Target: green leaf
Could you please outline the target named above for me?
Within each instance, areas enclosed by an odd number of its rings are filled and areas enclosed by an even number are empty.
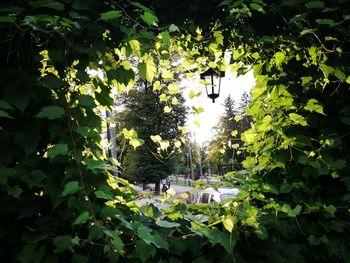
[[[303,29],[305,30],[301,31],[300,36],[301,36],[315,32],[317,29],[313,29],[307,28],[309,29]]]
[[[129,143],[129,144],[133,146],[134,148],[135,149],[140,146],[144,144],[144,140],[136,138],[134,138],[130,140]]]
[[[165,106],[164,109],[165,114],[166,113],[170,113],[172,110],[173,109],[168,106]]]
[[[256,3],[251,3],[250,6],[251,8],[260,12],[266,14],[266,12],[261,5],[260,5]]]
[[[150,12],[146,11],[145,11],[143,15],[142,14],[141,18],[144,22],[150,26],[155,25],[157,25],[158,19],[155,15]]]
[[[72,237],[68,235],[62,235],[60,236],[56,236],[58,237],[54,238],[53,243],[54,244],[56,248],[54,249],[54,253],[60,253],[66,250],[72,251],[73,253],[73,248],[72,250],[73,245],[72,241]]]
[[[16,21],[16,17],[14,16],[0,16],[0,23],[15,23]]]
[[[307,123],[304,117],[298,114],[294,113],[290,113],[289,116],[292,121],[303,126],[307,126]]]
[[[42,262],[42,259],[44,255],[45,248],[42,246],[37,246],[34,244],[27,244],[19,254],[18,257],[20,263],[37,263]]]
[[[64,4],[61,3],[56,1],[48,0],[38,0],[34,1],[31,1],[30,0],[29,5],[35,8],[43,8],[41,7],[53,9],[59,11],[63,11],[65,9]]]
[[[240,115],[236,115],[234,118],[235,121],[238,122],[244,118]]]
[[[62,108],[58,106],[46,106],[48,107],[43,107],[40,111],[36,116],[36,117],[41,118],[46,118],[50,120],[58,119],[62,117],[65,113],[65,110]]]
[[[173,94],[177,94],[178,93],[180,89],[178,85],[174,84],[170,84],[168,87],[168,89],[169,93],[173,95]]]
[[[2,110],[0,110],[0,117],[4,118],[15,119],[12,117],[6,112]]]
[[[179,30],[177,26],[173,24],[172,23],[169,27],[169,32],[171,32],[169,33],[174,32]]]
[[[201,107],[197,107],[199,108],[192,106],[191,109],[198,115],[202,113],[203,111],[204,113],[204,109]]]
[[[80,188],[79,183],[78,181],[71,181],[67,183],[64,187],[64,189],[62,193],[61,194],[62,197],[76,193]]]
[[[309,9],[324,8],[324,2],[322,1],[312,1],[305,4],[305,6]]]
[[[73,224],[76,225],[83,224],[87,222],[91,217],[89,213],[89,212],[86,211],[86,212],[81,213],[76,219]]]
[[[86,165],[89,170],[104,169],[105,167],[105,165],[103,161],[99,160],[97,160],[89,158],[85,158],[84,161]]]
[[[158,218],[156,221],[156,224],[161,227],[166,228],[172,228],[182,226],[179,223],[167,221],[166,220],[162,220]]]
[[[152,81],[155,76],[156,72],[157,72],[156,67],[152,59],[149,58],[146,62],[143,62],[139,63],[137,67],[138,67],[139,74],[142,78],[148,80],[146,81],[152,82]]]
[[[334,20],[330,19],[317,19],[316,22],[317,23],[321,25],[333,25],[335,24]]]
[[[350,84],[350,77],[349,75],[346,79],[346,83]]]
[[[232,233],[232,231],[234,227],[234,218],[231,216],[226,216],[226,217],[222,219],[222,222],[225,228],[228,232]]]
[[[0,101],[0,109],[6,109],[4,110],[9,109],[13,109],[13,108],[7,101],[1,100]]]
[[[11,196],[17,199],[19,199],[20,196],[23,191],[19,186],[20,185],[15,185],[14,187],[10,186],[7,186],[7,193]]]
[[[330,214],[333,216],[334,216],[334,214],[336,211],[337,210],[335,206],[331,205],[324,205],[325,210]]]
[[[99,191],[95,191],[96,198],[97,197],[101,199],[112,200],[115,198],[112,195],[101,190],[97,190]]]
[[[110,11],[100,14],[100,19],[104,21],[109,21],[115,19],[116,19],[122,16],[122,12],[118,10],[112,10],[114,11]]]
[[[51,148],[48,150],[48,158],[53,158],[59,155],[66,155],[68,152],[68,145],[66,144],[57,144],[55,145]]]
[[[137,254],[140,258],[143,263],[146,262],[152,257],[156,254],[156,249],[154,246],[146,244],[143,240],[137,240],[136,243],[135,250]]]
[[[334,74],[338,79],[342,81],[346,81],[347,78],[345,74],[341,71],[337,69],[334,69]]]
[[[325,115],[323,111],[323,106],[319,104],[319,102],[318,101],[314,99],[310,99],[307,103],[307,105],[303,108],[306,110],[307,110],[311,112],[315,112]]]

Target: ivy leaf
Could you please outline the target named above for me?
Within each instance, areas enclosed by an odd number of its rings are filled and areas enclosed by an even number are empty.
[[[104,21],[109,21],[115,19],[116,19],[122,16],[122,12],[118,10],[119,11],[115,10],[112,10],[114,11],[110,11],[100,14],[100,19]]]
[[[65,9],[64,4],[61,3],[56,1],[48,0],[37,0],[35,1],[31,1],[30,0],[29,5],[35,8],[39,8],[43,7],[48,8],[59,11],[63,11]]]
[[[134,148],[135,149],[140,146],[144,144],[144,140],[136,138],[132,138],[129,142],[129,144],[133,146]]]
[[[178,85],[174,84],[170,84],[168,87],[168,89],[169,93],[173,95],[173,94],[177,94],[178,93],[180,89]]]
[[[330,214],[333,216],[334,216],[334,214],[336,211],[337,210],[335,206],[331,205],[324,205],[325,210]]]
[[[280,67],[284,61],[285,57],[285,55],[281,52],[276,52],[274,56],[277,68],[278,67]]]
[[[137,240],[136,243],[135,250],[137,254],[140,258],[143,263],[148,261],[148,259],[154,256],[156,252],[156,248],[154,246],[146,244],[143,240]]]
[[[341,71],[337,69],[334,69],[334,72],[333,72],[336,77],[340,80],[342,81],[346,81],[347,78],[345,74]]]
[[[53,158],[59,155],[66,155],[68,151],[68,145],[66,144],[57,144],[55,145],[51,148],[48,150],[48,156],[49,158]]]
[[[232,231],[234,227],[234,218],[232,217],[224,217],[226,218],[222,219],[222,222],[225,228],[228,232],[232,233]]]
[[[305,4],[305,6],[309,9],[324,8],[324,2],[320,1],[312,1]]]
[[[260,5],[256,3],[251,3],[250,6],[251,8],[260,12],[266,14],[266,12],[261,5]]]
[[[101,190],[97,190],[96,192],[95,190],[95,194],[97,198],[109,200],[113,200],[115,198],[112,195]]]
[[[152,82],[153,78],[154,78],[157,71],[156,72],[156,67],[152,59],[149,58],[146,62],[143,62],[139,63],[137,67],[138,67],[139,74],[142,78],[148,80],[146,81]]]
[[[310,99],[307,103],[307,105],[303,108],[306,110],[307,110],[311,112],[315,112],[325,115],[323,111],[323,106],[319,104],[319,102],[318,101],[314,99]]]
[[[62,197],[76,193],[80,188],[79,183],[78,181],[72,181],[68,182],[64,187],[64,191],[61,194]]]
[[[202,114],[200,113],[204,112],[204,109],[201,107],[197,107],[199,108],[192,106],[192,108],[191,106],[192,110],[194,110],[197,115]]]
[[[20,185],[15,185],[14,187],[8,186],[7,187],[7,193],[11,196],[12,196],[17,199],[18,199],[23,191],[19,186]]]
[[[87,167],[87,169],[92,170],[100,169],[104,169],[105,167],[104,162],[100,160],[97,160],[89,158],[85,158],[84,161]]]
[[[161,227],[166,228],[170,228],[179,227],[180,225],[179,223],[167,221],[168,220],[162,220],[158,218],[156,221],[156,224]]]
[[[169,106],[165,106],[164,109],[165,114],[166,113],[170,113],[172,110]]]
[[[0,16],[0,23],[15,23],[16,21],[16,17],[14,16]]]
[[[153,136],[152,134],[150,137],[152,141],[156,143],[162,140],[161,136],[157,135]]]
[[[179,102],[177,98],[175,97],[173,97],[171,101],[171,104],[175,106],[179,104]]]
[[[0,117],[4,118],[15,119],[12,117],[6,112],[2,110],[0,110]]]
[[[158,19],[157,17],[150,12],[146,11],[145,11],[143,15],[142,14],[141,18],[144,22],[150,26],[155,25],[157,25]]]
[[[197,128],[200,128],[201,124],[200,121],[196,120],[194,120],[194,124],[195,124]]]
[[[6,109],[4,110],[9,109],[13,109],[13,108],[7,101],[1,100],[0,101],[0,109]]]
[[[169,32],[174,32],[179,30],[179,29],[176,25],[172,24],[169,26]]]
[[[20,253],[19,256],[19,262],[23,263],[36,262],[41,262],[42,259],[44,255],[45,248],[42,246],[39,247],[34,244],[27,244]]]
[[[46,106],[48,107],[43,107],[40,111],[35,117],[42,118],[46,118],[50,120],[58,119],[62,117],[65,113],[65,110],[62,108],[58,106]]]
[[[81,213],[76,219],[73,224],[76,225],[83,224],[87,222],[91,217],[89,213],[89,212],[86,211],[86,212]]]
[[[293,122],[294,122],[303,126],[307,126],[307,123],[304,117],[298,114],[294,113],[290,113],[289,116]]]
[[[60,253],[66,250],[72,251],[73,253],[73,248],[72,250],[73,245],[72,241],[72,237],[68,235],[61,235],[63,236],[59,236],[55,238],[54,237],[53,244],[54,244],[56,248],[54,249],[54,253]]]
[[[331,25],[337,24],[333,21],[335,20],[329,19],[317,19],[316,22],[317,23],[321,25],[328,25],[333,26]]]
[[[159,81],[155,81],[153,84],[153,90],[155,91],[163,89],[162,88],[162,86],[160,82]]]
[[[317,29],[313,29],[307,28],[309,29],[303,29],[305,30],[301,31],[300,36],[301,36],[315,32]]]

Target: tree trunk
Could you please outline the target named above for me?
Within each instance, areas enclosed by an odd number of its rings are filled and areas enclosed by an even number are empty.
[[[160,180],[158,180],[155,182],[155,186],[154,193],[155,195],[159,195],[160,193]]]
[[[146,190],[146,186],[147,186],[146,182],[142,182],[142,189],[145,190]]]

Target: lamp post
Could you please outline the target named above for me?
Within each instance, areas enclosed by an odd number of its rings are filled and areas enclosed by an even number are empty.
[[[224,72],[220,72],[218,73],[211,68],[200,74],[200,79],[203,80],[205,85],[206,89],[207,96],[211,99],[212,99],[212,102],[215,103],[215,99],[219,97],[220,92],[221,78],[225,76],[225,74]]]

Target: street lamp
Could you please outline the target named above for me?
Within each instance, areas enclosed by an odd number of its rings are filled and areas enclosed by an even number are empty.
[[[221,81],[221,78],[225,76],[225,73],[223,72],[218,73],[211,68],[208,69],[208,70],[200,74],[200,79],[203,80],[204,80],[204,82],[206,89],[207,96],[211,99],[212,99],[212,102],[215,103],[215,99],[219,97]],[[209,87],[209,92],[208,90],[208,86],[210,86],[211,86],[211,90]]]

